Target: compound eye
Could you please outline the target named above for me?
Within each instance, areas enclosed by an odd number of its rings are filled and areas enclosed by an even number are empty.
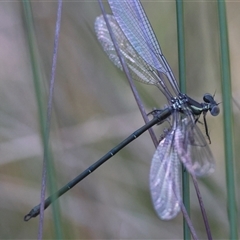
[[[214,106],[210,109],[211,116],[212,115],[213,116],[217,116],[220,112],[220,110],[218,106],[216,105]]]
[[[203,98],[204,102],[209,103],[213,102],[214,100],[213,96],[211,94],[207,93],[205,94],[204,94]]]

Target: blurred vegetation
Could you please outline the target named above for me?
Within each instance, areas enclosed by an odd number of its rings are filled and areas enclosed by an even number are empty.
[[[114,67],[98,44],[94,31],[94,22],[96,17],[101,14],[98,3],[94,1],[78,1],[74,2],[64,2],[54,98],[51,139],[55,160],[56,184],[59,188],[77,175],[135,130],[144,124],[123,73]],[[43,152],[40,137],[39,119],[34,88],[25,21],[21,2],[2,2],[0,10],[1,37],[0,38],[1,53],[0,123],[1,154],[0,163],[0,230],[0,239],[33,239],[37,238],[38,218],[25,223],[23,218],[33,206],[39,203]],[[149,169],[154,147],[148,134],[145,133],[59,200],[61,211],[61,223],[64,239],[182,239],[182,215],[171,221],[162,221],[157,218],[152,206],[148,187]],[[215,2],[187,1],[185,5],[185,28],[187,75],[187,93],[200,102],[204,93],[216,93],[216,100],[222,102],[221,92],[217,6]],[[199,182],[214,239],[228,239],[228,225],[227,212],[222,117],[221,113],[218,117],[207,116],[212,141],[211,148],[216,160],[216,169],[215,173]],[[33,1],[32,6],[39,64],[41,71],[41,85],[45,87],[45,94],[41,97],[46,101],[48,82],[50,78],[54,32],[57,7],[57,2]],[[175,5],[174,1],[144,1],[143,4],[165,54],[177,78],[178,74]],[[240,40],[240,4],[236,2],[227,3],[231,68],[233,96],[236,102],[240,104],[239,90]],[[167,102],[156,87],[136,83],[148,111],[155,107],[161,108]],[[195,193],[192,188],[191,196],[192,204],[191,208],[193,223],[200,239],[206,238],[205,232]],[[238,158],[239,154],[239,108],[233,104],[234,116],[236,183],[239,182],[240,170]],[[45,211],[44,238],[55,238],[51,208]],[[160,134],[163,129],[158,126],[153,128]],[[240,198],[238,190],[237,195],[238,207]]]

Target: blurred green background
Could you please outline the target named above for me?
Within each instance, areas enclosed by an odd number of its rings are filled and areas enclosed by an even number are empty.
[[[143,121],[123,73],[110,62],[97,41],[94,31],[94,22],[96,17],[101,14],[97,1],[63,2],[62,23],[60,37],[52,122],[51,143],[53,150],[56,175],[54,179],[59,188],[85,169],[135,130],[143,125]],[[24,223],[23,218],[31,208],[39,203],[43,153],[38,114],[24,13],[21,2],[1,2],[0,9],[1,82],[0,93],[0,209],[0,239],[36,239],[38,230],[38,218]],[[154,148],[148,133],[145,133],[60,199],[60,220],[64,238],[73,239],[182,239],[182,214],[170,221],[160,221],[152,208],[148,184],[149,170]],[[216,93],[215,101],[222,102],[221,93],[219,39],[217,8],[216,2],[188,1],[184,5],[187,76],[187,94],[200,102],[204,93]],[[214,239],[227,239],[229,230],[227,212],[222,114],[216,117],[208,116],[208,124],[212,141],[210,147],[216,160],[216,169],[215,173],[199,182]],[[41,97],[46,104],[50,77],[57,6],[56,2],[41,1],[37,2],[33,1],[32,6],[38,64],[41,70],[40,83],[45,92]],[[176,11],[174,1],[143,1],[143,5],[160,43],[164,54],[177,77],[178,73]],[[240,40],[240,2],[228,2],[227,6],[233,98],[240,104],[239,90]],[[153,107],[162,108],[167,102],[156,87],[136,83],[148,113]],[[191,190],[191,218],[200,239],[207,239],[194,189]],[[236,185],[239,181],[239,108],[233,104],[234,117]],[[44,239],[55,238],[55,233],[51,208],[45,210]],[[163,128],[158,126],[154,128],[159,136]],[[237,200],[239,205],[239,193],[237,185]]]

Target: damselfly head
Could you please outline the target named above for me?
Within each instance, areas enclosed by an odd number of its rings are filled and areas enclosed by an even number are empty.
[[[209,103],[216,103],[213,96],[211,94],[207,93],[205,94],[204,94],[203,98],[204,102]]]
[[[210,95],[212,94],[207,93],[205,95],[204,93],[203,99],[205,103],[209,104],[209,109],[212,116],[216,116],[218,115],[220,111],[219,106],[218,108],[219,103],[215,103],[217,102],[214,100],[214,96]]]
[[[212,116],[217,116],[219,114],[220,110],[218,106],[218,102],[216,105],[211,105],[210,108],[210,112]]]

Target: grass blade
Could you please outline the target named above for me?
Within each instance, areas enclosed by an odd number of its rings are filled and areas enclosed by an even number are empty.
[[[218,3],[219,20],[220,30],[220,36],[221,58],[222,87],[223,103],[223,107],[224,129],[224,138],[225,156],[226,178],[228,205],[228,214],[230,230],[230,239],[238,239],[238,235],[237,231],[238,227],[237,220],[237,208],[236,204],[235,181],[234,183],[235,175],[234,171],[233,142],[233,135],[232,124],[233,120],[232,107],[232,95],[230,69],[229,51],[228,40],[228,35],[226,13],[226,8],[225,1],[219,0]]]

